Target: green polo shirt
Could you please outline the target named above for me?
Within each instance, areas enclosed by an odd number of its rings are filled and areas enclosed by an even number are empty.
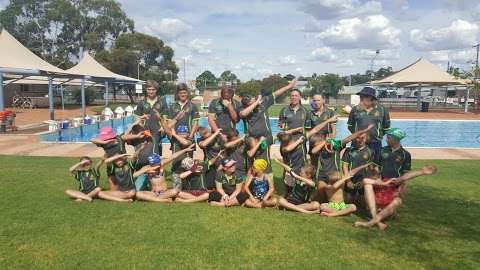
[[[326,180],[326,176],[331,172],[337,171],[341,171],[341,164],[340,151],[342,150],[335,150],[331,153],[324,149],[321,149],[318,156],[316,175],[316,179],[319,180]]]
[[[204,154],[204,161],[207,162],[211,159],[215,158],[218,154],[224,147],[224,143],[223,139],[219,136],[217,136],[210,144],[205,147],[205,149],[202,149]],[[196,140],[199,145],[203,140],[206,140],[204,138],[200,138]]]
[[[165,99],[160,99],[158,96],[156,102],[152,105],[145,99],[139,102],[135,111],[134,110],[134,114],[138,116],[149,115],[149,117],[146,121],[145,126],[148,130],[156,132],[160,129],[160,125],[159,120],[154,110],[158,111],[161,115],[166,111],[168,107],[166,103]]]
[[[181,155],[172,161],[172,172],[177,172],[182,169],[181,168],[181,163],[184,158],[189,157],[193,158],[193,152],[189,152]],[[177,139],[172,136],[171,138],[169,135],[170,145],[170,150],[174,153],[175,153],[185,148]]]
[[[182,180],[182,190],[186,191],[199,190],[206,190],[206,186],[204,176],[206,169],[205,163],[201,163],[203,164],[198,164],[203,166],[203,170],[201,172],[197,173],[193,173],[191,174],[186,178]]]
[[[271,127],[269,119],[268,109],[274,104],[275,97],[271,94],[263,97],[261,103],[247,116],[243,118],[244,122],[245,130],[248,135],[259,138],[264,135],[268,140],[271,145],[273,142]]]
[[[324,110],[320,111],[310,110],[309,114],[310,116],[311,123],[310,125],[312,128],[324,122],[337,114],[334,110],[324,106]],[[330,134],[333,132],[332,125],[330,122],[328,125],[323,128],[318,132],[321,134]]]
[[[304,106],[300,104],[298,108],[294,108],[290,105],[282,108],[279,115],[279,125],[280,129],[284,131],[301,127],[306,128],[310,128],[310,114]],[[295,139],[302,135],[297,132],[298,136],[295,136]]]
[[[248,166],[247,154],[245,144],[242,142],[241,144],[233,148],[231,148],[227,149],[226,154],[227,158],[236,161],[236,170],[235,172],[237,177],[241,177],[245,178],[245,177],[247,173],[247,164]]]
[[[133,175],[134,171],[134,166],[131,161],[127,161],[122,168],[115,165],[115,163],[113,163],[111,169],[111,173],[114,177],[114,178],[113,182],[117,185],[118,185],[120,191],[128,191],[134,189],[135,189],[134,179]]]
[[[312,193],[315,189],[315,188],[308,185],[302,181],[295,179],[295,183],[290,194],[288,196],[287,200],[291,201],[296,202],[299,204],[301,204],[309,202]]]
[[[210,102],[208,110],[209,115],[213,116],[218,127],[225,131],[229,129],[236,129],[236,123],[232,119],[228,110],[222,103],[222,99],[220,97],[219,99],[215,99]],[[232,105],[238,116],[241,109],[241,104],[236,100],[232,98]]]
[[[77,170],[75,173],[75,179],[78,181],[79,185],[79,190],[83,193],[87,194],[91,192],[94,189],[99,186],[99,181],[100,175],[99,171],[94,168],[92,168],[86,171],[81,170]]]
[[[346,149],[342,158],[342,161],[348,165],[349,171],[360,166],[367,164],[371,162],[375,162],[375,156],[374,151],[367,146],[362,147],[364,148],[359,149],[354,147],[350,147]],[[363,178],[367,176],[367,168],[364,168],[359,172],[352,177],[352,181],[355,183],[359,182],[363,180]]]
[[[400,146],[400,148],[394,151],[390,146],[386,146],[381,149],[379,159],[379,163],[381,167],[382,177],[389,178],[393,178],[398,177],[411,170],[411,157],[410,153]]]
[[[380,142],[384,135],[386,130],[390,129],[390,118],[388,110],[379,104],[375,104],[373,108],[369,111],[368,111],[360,105],[354,106],[351,111],[347,123],[349,131],[353,133],[359,130],[366,129],[371,123],[375,126],[369,132],[369,138],[370,142]]]
[[[292,168],[294,172],[299,173],[301,168],[305,165],[307,157],[306,158],[306,153],[305,148],[303,144],[299,144],[295,149],[289,152],[287,152],[283,151],[283,147],[280,148],[280,152],[282,156],[283,160],[283,162]]]
[[[230,195],[231,194],[235,191],[236,187],[236,185],[240,184],[244,182],[244,179],[240,177],[237,177],[235,173],[231,176],[229,176],[223,173],[224,172],[219,172],[216,177],[215,182],[222,184],[222,187],[225,193]]]
[[[163,117],[171,120],[176,119],[176,117],[179,113],[183,111],[185,113],[184,116],[177,120],[176,121],[175,125],[175,129],[179,126],[183,125],[188,127],[188,132],[191,132],[194,122],[199,120],[200,118],[199,112],[197,107],[190,101],[187,101],[183,106],[178,103],[180,102],[176,102],[170,107],[169,112],[164,114]]]

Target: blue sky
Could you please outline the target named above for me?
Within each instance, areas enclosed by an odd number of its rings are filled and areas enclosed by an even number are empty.
[[[175,58],[179,67],[183,68],[183,58],[187,63],[187,79],[192,79],[207,68],[218,76],[223,70],[230,69],[243,80],[262,77],[274,73],[301,75],[330,72],[343,75],[365,71],[369,66],[375,50],[380,48],[380,55],[374,65],[375,70],[383,66],[391,66],[395,69],[402,68],[420,57],[424,57],[445,68],[448,61],[464,68],[470,68],[475,52],[472,46],[480,41],[480,0],[454,0],[420,1],[396,0],[382,1],[346,0],[207,0],[197,1],[165,0],[119,0],[130,19],[134,19],[138,31],[158,36],[175,49]],[[6,1],[0,0],[0,8]]]

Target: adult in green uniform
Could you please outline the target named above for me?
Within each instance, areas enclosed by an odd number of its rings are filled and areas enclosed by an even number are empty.
[[[360,103],[352,108],[347,123],[349,131],[353,133],[359,130],[366,128],[368,125],[373,124],[374,128],[370,130],[368,146],[377,153],[379,152],[382,146],[382,139],[385,133],[390,127],[390,116],[388,110],[378,103],[375,93],[375,89],[371,87],[364,87],[361,91],[357,93],[360,97]]]
[[[152,136],[152,140],[155,146],[153,154],[154,153],[162,155],[162,146],[161,141],[164,135],[161,131],[160,119],[159,118],[157,112],[161,115],[162,111],[166,110],[167,106],[165,100],[158,98],[157,94],[158,86],[158,82],[149,79],[146,83],[146,98],[138,103],[135,111],[134,112],[135,115],[141,117],[143,116],[146,120],[145,124],[145,128],[151,132]]]
[[[282,108],[279,115],[278,124],[279,128],[283,131],[294,129],[303,128],[297,132],[292,134],[293,140],[295,140],[302,136],[305,128],[311,128],[310,115],[308,111],[301,103],[301,92],[295,89],[291,91],[290,98],[290,104]]]
[[[208,112],[208,122],[211,128],[212,132],[216,132],[218,129],[222,129],[223,131],[220,135],[222,139],[226,142],[227,141],[227,137],[224,133],[231,129],[236,129],[236,125],[239,120],[239,113],[241,108],[241,104],[237,100],[233,99],[234,95],[234,90],[230,88],[222,87],[220,94],[220,98],[212,100],[209,105]]]
[[[265,96],[259,95],[256,100],[248,96],[244,96],[242,99],[242,103],[243,109],[239,112],[240,118],[244,119],[245,131],[248,136],[259,138],[263,136],[268,140],[269,144],[273,144],[273,139],[268,110],[275,102],[275,98],[281,95],[296,85],[296,80],[294,80],[287,85],[271,93],[264,95]]]

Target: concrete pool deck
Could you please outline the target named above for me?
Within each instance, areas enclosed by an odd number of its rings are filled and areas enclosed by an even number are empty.
[[[91,157],[101,157],[104,150],[89,143],[45,143],[39,141],[38,135],[0,135],[0,155],[40,156],[78,157],[87,155]],[[407,148],[414,159],[465,159],[480,160],[480,149],[470,148]],[[272,155],[280,157],[278,146],[272,146]],[[170,145],[163,146],[165,156],[168,156],[172,153],[168,150]],[[202,158],[202,151],[196,151],[196,158]],[[133,154],[133,148],[127,145],[127,151]]]

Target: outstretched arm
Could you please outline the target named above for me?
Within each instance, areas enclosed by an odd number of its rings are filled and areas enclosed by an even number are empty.
[[[265,137],[261,137],[255,145],[249,150],[247,152],[248,157],[253,158],[255,155],[260,146],[262,141],[264,138]]]
[[[273,158],[274,161],[278,163],[281,167],[283,167],[286,172],[291,172],[292,170],[292,168],[278,159],[279,158]]]
[[[192,144],[186,148],[182,149],[181,150],[176,152],[172,154],[172,156],[166,159],[162,160],[161,164],[163,165],[161,166],[165,166],[170,163],[174,160],[186,153],[194,151],[194,144]]]
[[[97,163],[95,166],[95,168],[97,171],[97,173],[103,164],[104,164],[105,160],[104,158],[101,158]]]
[[[90,143],[91,142],[97,145],[105,145],[111,142],[115,141],[115,139],[110,140],[106,141],[95,138],[91,138],[93,139],[90,139]]]
[[[299,128],[295,128],[284,131],[283,132],[287,134],[292,134],[297,133],[301,132],[299,133],[303,132],[304,128],[302,127],[297,127]]]
[[[283,147],[283,151],[288,152],[290,152],[297,148],[296,147],[304,142],[304,137],[302,136],[300,137],[292,143],[288,144],[287,146]]]
[[[217,129],[212,135],[207,138],[203,140],[199,143],[199,147],[203,149],[204,149],[213,142],[220,133],[223,130],[221,129]]]
[[[89,162],[89,160],[84,160],[75,164],[69,168],[69,171],[72,175],[76,170],[77,172],[78,168],[85,164]]]
[[[246,117],[253,112],[253,111],[262,101],[262,96],[259,95],[255,101],[251,104],[242,110],[240,112],[240,117],[244,118]]]
[[[277,97],[283,94],[287,91],[291,89],[296,86],[297,80],[298,79],[294,79],[287,85],[273,92],[273,96],[276,97]]]
[[[225,143],[224,147],[227,148],[233,148],[235,147],[245,139],[245,136],[242,136],[237,139],[230,142]]]
[[[408,172],[399,177],[392,179],[391,185],[400,185],[414,179],[415,178],[419,176],[426,175],[431,175],[436,173],[437,169],[437,167],[428,165],[429,166],[424,166],[421,170],[413,171]]]
[[[375,126],[372,124],[371,123],[368,127],[362,130],[360,130],[354,133],[343,139],[342,138],[341,144],[342,142],[342,146],[346,146],[347,144],[355,139],[364,133],[366,133]]]
[[[309,131],[307,133],[307,138],[311,137],[312,135],[317,133],[320,131],[329,124],[331,123],[335,123],[337,120],[337,115],[334,115],[334,116],[328,119],[317,125]]]
[[[316,154],[325,146],[326,142],[325,141],[321,141],[323,142],[320,142],[313,147],[311,151],[312,154]]]
[[[292,171],[291,174],[294,177],[299,180],[300,180],[306,184],[312,187],[315,187],[316,186],[315,182],[311,179],[306,178],[299,175]]]
[[[345,174],[343,178],[337,181],[332,185],[334,189],[339,189],[345,182],[351,178],[357,173],[363,169],[368,167],[371,163],[369,163],[357,167]]]

